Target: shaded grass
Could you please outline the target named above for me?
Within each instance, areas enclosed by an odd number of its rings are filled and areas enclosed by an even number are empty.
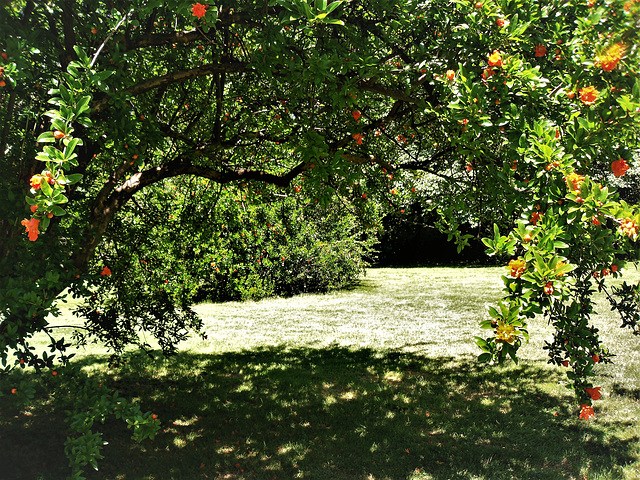
[[[605,315],[595,318],[607,342],[620,352],[615,365],[599,365],[597,380],[606,393],[596,404],[597,421],[578,421],[572,393],[564,387],[565,370],[547,365],[540,345],[550,331],[540,319],[533,323],[531,344],[522,349],[522,364],[486,368],[476,363],[472,336],[479,333],[476,323],[486,315],[485,304],[500,298],[500,269],[384,269],[371,271],[361,287],[350,292],[241,303],[197,306],[207,322],[208,341],[191,340],[177,357],[152,359],[134,352],[125,366],[110,371],[104,357],[87,352],[78,360],[90,374],[100,378],[106,389],[116,388],[125,396],[139,401],[143,409],[157,412],[163,428],[154,442],[133,443],[126,427],[114,419],[103,426],[107,444],[100,472],[90,474],[89,479],[278,479],[301,478],[340,479],[576,479],[640,478],[639,366],[637,341]],[[0,398],[0,479],[61,479],[68,473],[62,450],[65,425],[46,393],[65,381],[64,372],[56,377],[39,378],[39,398],[30,410],[19,410],[10,396]]]

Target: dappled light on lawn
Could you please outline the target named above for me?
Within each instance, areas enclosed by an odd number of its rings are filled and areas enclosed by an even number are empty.
[[[346,292],[250,302],[199,305],[209,338],[189,342],[175,358],[152,358],[134,351],[119,368],[109,369],[105,356],[86,354],[77,361],[89,373],[156,414],[161,429],[154,440],[132,445],[128,428],[112,419],[103,426],[105,445],[99,472],[87,474],[90,480],[122,478],[239,479],[305,478],[483,480],[582,478],[614,479],[633,474],[640,466],[638,413],[640,349],[601,316],[594,319],[610,343],[627,352],[622,365],[601,365],[597,371],[601,389],[591,391],[592,398],[600,396],[597,417],[591,418],[590,408],[576,406],[563,369],[548,364],[540,347],[551,331],[542,318],[531,330],[532,343],[523,347],[520,365],[487,366],[477,363],[478,350],[472,339],[479,319],[488,316],[483,306],[498,296],[503,267],[473,268],[370,269],[361,286]],[[24,412],[6,408],[5,434],[17,448],[9,449],[10,466],[24,464],[23,452],[39,452],[52,472],[63,472],[67,463],[47,446],[65,435],[61,416],[50,410],[51,400],[45,396],[34,408]],[[40,463],[23,470],[8,470],[18,480],[45,469]],[[623,367],[626,380],[614,372]],[[347,328],[353,322],[362,324],[357,329]]]

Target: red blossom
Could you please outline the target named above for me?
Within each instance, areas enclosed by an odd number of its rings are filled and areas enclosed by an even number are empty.
[[[355,121],[358,122],[361,116],[361,114],[358,110],[354,110],[352,114]]]
[[[611,46],[602,56],[598,58],[598,62],[603,70],[609,72],[615,69],[618,63],[624,55],[626,47],[622,43],[618,43]]]
[[[192,12],[193,16],[195,16],[199,19],[200,19],[205,16],[206,12],[206,6],[203,5],[199,3],[195,3],[192,7]]]
[[[582,102],[586,105],[590,105],[594,104],[597,98],[599,93],[597,89],[593,86],[589,86],[583,88],[579,90],[579,97]]]
[[[498,50],[494,50],[490,56],[489,55],[488,62],[490,66],[493,66],[502,67],[503,65],[503,61],[500,53]]]
[[[40,221],[39,219],[32,218],[29,220],[26,219],[22,220],[21,224],[26,227],[26,232],[28,235],[30,241],[36,241],[40,232],[38,228]]]
[[[533,225],[537,225],[537,223],[543,215],[538,212],[533,212],[531,216],[530,221]]]
[[[594,401],[600,399],[601,395],[601,387],[595,387],[593,388],[585,388],[585,390]]]
[[[107,276],[111,275],[111,270],[106,266],[105,266],[101,273],[102,276]]]
[[[41,187],[40,182],[41,184],[41,177],[38,175],[34,175],[30,180],[30,186],[34,189],[40,189]]]
[[[624,176],[626,172],[630,167],[626,161],[622,158],[618,160],[613,162],[612,161],[611,168],[615,176],[618,177]]]
[[[546,55],[547,51],[546,47],[542,45],[537,45],[535,48],[535,57],[542,57]]]
[[[484,80],[488,80],[487,79],[495,74],[495,71],[491,68],[489,67],[484,70],[481,76]]]
[[[595,414],[594,410],[591,406],[586,404],[582,404],[581,407],[581,412],[579,416],[580,420],[581,419],[587,420],[595,416]]]

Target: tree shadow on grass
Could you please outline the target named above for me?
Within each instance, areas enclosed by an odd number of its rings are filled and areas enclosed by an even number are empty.
[[[163,425],[154,442],[133,443],[124,424],[115,420],[99,426],[109,444],[104,448],[100,472],[90,473],[88,479],[279,479],[302,478],[337,479],[539,479],[576,478],[581,470],[618,479],[617,466],[638,461],[632,447],[637,438],[624,442],[610,439],[611,423],[606,427],[594,421],[577,421],[573,405],[559,406],[559,397],[541,392],[539,385],[559,382],[561,374],[537,364],[483,368],[472,358],[431,358],[395,352],[383,353],[367,349],[353,350],[337,346],[323,349],[274,347],[250,351],[211,355],[183,353],[174,358],[153,360],[137,354],[104,383],[126,397],[140,399],[142,409],[155,411]],[[29,459],[44,460],[51,437],[43,443],[37,439],[41,428],[51,429],[51,409],[34,410],[22,429],[11,428],[0,437],[0,449],[10,466],[0,478],[59,479],[67,474],[63,459],[48,459],[49,466],[29,468]],[[82,360],[87,365],[105,361],[100,358]]]

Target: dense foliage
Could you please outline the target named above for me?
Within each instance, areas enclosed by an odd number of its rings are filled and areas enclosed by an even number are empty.
[[[468,1],[323,1],[219,2],[207,5],[185,1],[6,1],[0,9],[0,159],[3,174],[0,180],[0,353],[4,365],[52,366],[65,351],[66,341],[51,337],[54,355],[31,351],[29,336],[45,331],[57,297],[66,289],[88,300],[80,310],[90,331],[117,350],[133,339],[136,328],[150,330],[167,352],[200,322],[188,306],[199,287],[217,296],[245,298],[264,293],[296,292],[308,273],[302,259],[311,254],[321,268],[343,262],[347,271],[313,281],[338,287],[337,278],[353,274],[359,263],[344,263],[345,252],[369,237],[359,237],[357,225],[376,226],[381,206],[396,214],[414,202],[437,214],[439,226],[463,247],[474,233],[461,233],[460,225],[471,225],[479,234],[495,223],[495,233],[485,243],[491,252],[510,256],[503,303],[490,310],[489,337],[478,339],[485,360],[517,359],[517,348],[527,337],[526,318],[543,313],[558,332],[548,347],[551,361],[567,367],[585,416],[590,417],[594,386],[587,380],[595,363],[609,358],[589,320],[592,292],[621,271],[625,261],[636,260],[640,212],[609,187],[613,176],[623,178],[637,148],[640,105],[638,46],[640,4],[636,1],[527,2],[522,0]],[[622,314],[623,324],[638,333],[637,285],[610,291],[612,303]],[[278,192],[290,198],[280,203],[287,214],[271,221],[277,207],[265,207]],[[252,197],[246,215],[231,203],[245,191]],[[320,210],[291,206],[297,195],[319,205]],[[348,243],[329,252],[320,245],[342,237]],[[328,234],[305,246],[309,228]],[[243,221],[272,223],[275,227],[244,225]],[[276,230],[286,233],[287,241],[274,240]],[[337,238],[338,227],[349,230]]]

